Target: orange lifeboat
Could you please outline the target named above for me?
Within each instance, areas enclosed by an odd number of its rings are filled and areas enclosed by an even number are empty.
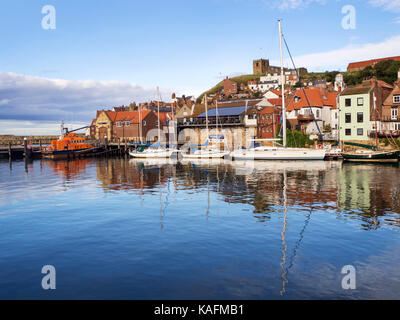
[[[42,153],[43,158],[60,159],[72,158],[78,154],[88,152],[94,149],[94,146],[86,143],[84,138],[78,136],[74,133],[68,133],[64,135],[57,140],[52,141],[50,146],[43,148]]]

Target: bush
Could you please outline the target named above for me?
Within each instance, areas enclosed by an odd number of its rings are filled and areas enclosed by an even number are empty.
[[[305,147],[309,146],[313,144],[313,140],[310,140],[309,136],[310,135],[304,134],[300,131],[287,129],[287,147]],[[280,141],[281,145],[284,141]],[[280,131],[280,127],[278,131],[279,133]],[[277,136],[277,138],[282,138],[278,136]]]

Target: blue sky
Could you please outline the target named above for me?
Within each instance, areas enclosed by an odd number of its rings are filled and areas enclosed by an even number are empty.
[[[29,134],[33,127],[39,130],[37,121],[50,121],[49,125],[62,120],[84,123],[94,117],[96,109],[134,101],[143,101],[156,98],[155,87],[160,86],[163,100],[169,100],[171,92],[189,95],[197,95],[219,81],[221,77],[252,72],[252,60],[261,57],[277,62],[279,58],[279,44],[276,19],[282,18],[283,30],[298,66],[302,65],[313,71],[337,69],[344,70],[350,61],[392,55],[400,55],[400,0],[345,1],[341,0],[204,0],[200,1],[182,0],[157,1],[99,0],[78,1],[74,0],[18,1],[2,0],[0,14],[0,34],[2,41],[0,53],[0,133],[9,133],[13,130],[20,134]],[[44,15],[41,11],[44,5],[53,5],[56,10],[56,30],[44,30],[40,24]],[[351,30],[342,29],[342,7],[346,5],[353,5],[356,10],[356,28]],[[15,120],[24,120],[25,125],[21,127]]]

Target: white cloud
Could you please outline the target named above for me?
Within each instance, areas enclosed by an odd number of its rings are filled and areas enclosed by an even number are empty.
[[[384,10],[389,11],[394,11],[392,10],[399,11],[400,13],[400,0],[369,0],[369,4],[376,7],[382,7]]]
[[[293,59],[298,67],[303,66],[307,68],[311,71],[342,70],[346,70],[348,63],[353,62],[391,56],[398,56],[400,51],[400,34],[378,43],[370,43],[359,45],[350,45],[343,48],[327,52],[314,53],[296,57]],[[286,61],[285,65],[291,66],[290,61]],[[274,63],[280,63],[275,61],[274,61]]]
[[[64,120],[68,122],[89,122],[96,114],[96,110],[125,104],[126,105],[133,101],[140,102],[151,100],[155,100],[157,96],[155,88],[145,88],[136,84],[115,81],[69,80],[43,78],[11,73],[0,72],[0,120],[3,120],[0,124],[0,133],[9,132],[4,128],[7,123],[3,121],[18,120],[21,128],[30,127],[28,121],[34,121],[36,126],[47,121],[58,121]],[[161,96],[167,99],[171,96],[172,90],[161,90]]]
[[[61,131],[60,126],[62,122],[54,121],[46,121],[38,120],[34,121],[22,120],[0,120],[0,135],[15,135],[19,136],[34,135],[59,135]],[[86,122],[72,122],[74,123],[67,122],[64,126],[71,130],[83,127],[89,124]],[[83,130],[78,132],[84,133],[85,131]]]
[[[311,4],[312,3],[324,4],[328,1],[326,0],[278,0],[274,0],[272,4],[272,6],[277,8],[281,10],[285,10],[303,8]]]

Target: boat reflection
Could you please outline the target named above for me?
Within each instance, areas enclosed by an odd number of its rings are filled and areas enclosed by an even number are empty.
[[[308,161],[283,162],[265,161],[250,162],[244,161],[232,161],[220,159],[194,159],[182,161],[167,159],[149,159],[145,160],[133,159],[128,161],[121,159],[109,159],[105,161],[97,161],[98,179],[105,190],[124,190],[137,193],[154,192],[158,187],[164,188],[170,181],[176,190],[207,190],[217,193],[223,201],[230,203],[244,203],[252,205],[254,217],[260,222],[268,221],[278,205],[283,205],[284,172],[287,176],[287,205],[301,211],[322,210],[335,214],[341,219],[351,219],[354,214],[362,220],[362,228],[368,230],[377,228],[380,223],[379,218],[390,215],[390,212],[400,213],[400,192],[397,179],[399,172],[397,167],[362,165],[345,165],[340,162]],[[399,226],[398,216],[388,218],[385,222],[391,225]]]
[[[41,160],[41,165],[44,165],[50,168],[52,172],[56,174],[61,175],[67,179],[65,180],[72,180],[78,177],[86,171],[86,168],[92,164],[94,160],[92,159],[76,159],[74,160],[63,160],[49,161]]]

